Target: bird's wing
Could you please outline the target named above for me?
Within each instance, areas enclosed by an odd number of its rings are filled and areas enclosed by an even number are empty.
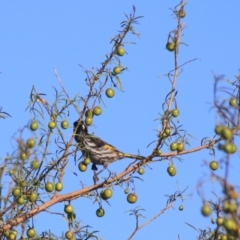
[[[93,135],[90,135],[90,134],[85,137],[87,138],[91,138],[91,140],[96,147],[97,148],[107,146],[107,145],[113,148],[115,148],[115,147],[107,143],[101,139]]]

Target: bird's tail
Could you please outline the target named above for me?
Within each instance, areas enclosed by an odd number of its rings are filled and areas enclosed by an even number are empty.
[[[121,153],[123,156],[123,158],[130,158],[139,160],[143,160],[147,158],[139,155],[128,154],[126,153]]]

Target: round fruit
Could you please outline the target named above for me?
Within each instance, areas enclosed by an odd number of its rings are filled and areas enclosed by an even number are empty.
[[[26,187],[27,186],[27,182],[25,180],[21,180],[20,183],[21,187]]]
[[[19,187],[15,187],[12,192],[13,196],[16,197],[20,195],[21,191]]]
[[[106,95],[108,98],[112,98],[115,94],[113,89],[112,88],[108,88],[106,91]]]
[[[128,194],[129,193],[129,189],[127,187],[124,191],[125,194]]]
[[[17,199],[17,203],[20,205],[24,204],[25,200],[26,199],[22,196],[21,196]]]
[[[27,141],[27,147],[31,148],[35,147],[36,143],[34,139],[33,138],[29,138]]]
[[[232,213],[236,212],[238,208],[237,204],[235,203],[237,202],[231,202],[229,205],[229,212]]]
[[[176,46],[174,42],[167,42],[166,46],[167,50],[172,51],[174,51],[176,48]]]
[[[21,152],[19,158],[24,161],[25,160],[27,159],[27,154],[25,152]]]
[[[31,238],[35,237],[36,233],[36,232],[34,228],[29,228],[27,231],[27,235],[30,239]]]
[[[165,138],[168,136],[165,132],[163,132],[162,137]]]
[[[129,193],[127,197],[127,201],[132,204],[138,201],[136,200],[138,199],[136,194],[132,193]]]
[[[226,234],[221,234],[219,239],[218,237],[219,240],[228,240],[229,239],[230,240]]]
[[[169,127],[167,127],[168,128],[165,128],[164,132],[168,137],[170,135],[171,131]]]
[[[237,100],[234,98],[230,98],[229,103],[230,106],[236,107],[237,105]]]
[[[219,165],[218,166],[218,162],[214,160],[215,161],[211,161],[209,164],[209,166],[213,171],[217,170]]]
[[[225,220],[221,217],[218,217],[216,221],[216,222],[218,226],[222,226],[224,221]]]
[[[87,170],[87,166],[82,162],[81,161],[78,165],[78,169],[82,172],[85,172]]]
[[[67,231],[65,234],[66,239],[71,240],[74,238],[74,235],[72,231]]]
[[[201,212],[203,216],[209,216],[211,213],[211,208],[208,204],[204,204],[201,209]]]
[[[8,239],[11,240],[15,240],[17,236],[13,233],[10,233]]]
[[[172,151],[174,151],[178,149],[178,143],[177,142],[173,142],[172,144],[171,142],[170,149]]]
[[[10,231],[9,230],[5,230],[7,231],[3,231],[5,232],[3,233],[5,237],[7,237],[8,238],[10,234]]]
[[[221,136],[226,140],[230,140],[232,137],[232,133],[231,129],[230,129],[226,127],[224,127],[221,132]]]
[[[184,209],[183,205],[180,205],[179,208],[180,212],[181,211]]]
[[[228,142],[224,145],[222,145],[222,151],[223,149],[225,153],[231,154],[236,152],[237,150],[237,148],[235,144],[234,143],[230,143]]]
[[[117,54],[118,56],[122,56],[126,53],[125,52],[124,48],[120,47],[117,47]]]
[[[177,144],[177,151],[180,152],[184,150],[184,143],[180,142],[178,143]]]
[[[39,196],[38,195],[34,190],[32,193],[31,191],[31,194],[29,196],[29,200],[32,202],[36,202],[36,200],[37,200]]]
[[[93,123],[93,119],[90,117],[86,117],[85,119],[85,123],[88,127],[89,126]]]
[[[238,192],[234,190],[230,190],[229,192],[228,190],[228,194],[229,198],[233,199],[237,199],[238,197]]]
[[[145,173],[144,168],[139,168],[137,172],[141,175],[143,175]]]
[[[67,214],[73,214],[74,213],[74,209],[73,209],[72,205],[65,205],[64,208],[64,212]]]
[[[119,74],[121,71],[121,67],[120,66],[116,66],[115,68],[114,66],[113,72],[115,75]]]
[[[232,219],[225,219],[223,225],[228,232],[233,231],[235,231],[237,228],[237,226],[236,222]]]
[[[91,163],[91,159],[87,157],[83,160],[83,162],[82,163],[87,166],[88,165]]]
[[[215,132],[217,135],[221,135],[222,131],[224,127],[225,126],[217,125],[215,128]]]
[[[101,107],[100,106],[96,106],[95,108],[94,106],[93,113],[93,114],[97,116],[101,115],[102,111]]]
[[[13,233],[16,237],[18,233],[17,231],[12,229],[11,233]]]
[[[54,129],[56,126],[56,122],[54,121],[50,121],[48,124],[48,128],[50,129]]]
[[[229,213],[230,205],[228,201],[224,201],[223,204],[222,209],[224,213]]]
[[[108,188],[104,190],[100,193],[100,195],[103,200],[106,200],[112,197],[113,193],[111,189],[109,188]]]
[[[10,169],[9,174],[12,175],[16,173],[16,170],[14,169]]]
[[[105,213],[104,209],[100,208],[96,210],[96,215],[99,217],[103,217]]]
[[[22,195],[22,196],[25,201],[27,199],[27,195],[25,194]]]
[[[61,123],[62,130],[63,129],[67,129],[69,126],[69,124],[67,120],[63,120]]]
[[[51,182],[47,182],[45,185],[45,190],[48,192],[52,192],[53,191],[55,187],[53,183]]]
[[[32,131],[36,131],[38,128],[38,123],[35,121],[34,121],[30,124],[30,128]]]
[[[40,164],[39,163],[37,159],[35,161],[34,159],[31,163],[31,168],[34,170],[38,169]]]
[[[85,113],[85,117],[93,118],[94,116],[93,111],[91,110],[87,110]]]
[[[171,176],[175,176],[176,174],[176,169],[174,165],[172,165],[168,167],[167,170],[168,174]]]
[[[231,143],[226,143],[223,147],[223,149],[226,153],[231,154],[235,153],[237,149],[235,144]]]
[[[230,154],[232,152],[232,148],[231,143],[226,143],[225,145],[221,145],[221,150],[223,150],[227,153]]]
[[[179,110],[178,109],[174,109],[173,111],[172,109],[171,115],[174,117],[178,117],[179,115]]]
[[[178,13],[180,18],[184,18],[186,15],[186,13],[184,9],[182,9],[184,8],[180,9]]]
[[[157,155],[161,155],[161,153],[162,153],[160,149],[157,149],[155,153]]]
[[[57,191],[61,191],[63,188],[63,184],[61,182],[57,182],[55,185],[55,190]]]

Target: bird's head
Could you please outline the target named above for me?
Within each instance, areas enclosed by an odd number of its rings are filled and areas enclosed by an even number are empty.
[[[82,121],[75,121],[73,125],[74,127],[75,138],[76,142],[80,142],[84,135],[85,136],[87,133],[88,135],[88,129],[84,122]]]

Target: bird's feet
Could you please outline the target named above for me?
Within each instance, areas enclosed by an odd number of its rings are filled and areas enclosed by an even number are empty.
[[[94,185],[98,184],[97,183],[97,181],[99,181],[98,175],[106,169],[110,172],[111,175],[111,173],[108,169],[108,168],[104,166],[98,173],[97,170],[98,170],[95,164],[92,165],[92,170],[94,171],[93,182],[94,180]]]
[[[96,172],[98,169],[94,163],[93,162],[91,170],[92,169],[94,171],[93,182],[94,180],[94,184],[95,186],[98,180],[99,180],[98,175],[98,173]]]

